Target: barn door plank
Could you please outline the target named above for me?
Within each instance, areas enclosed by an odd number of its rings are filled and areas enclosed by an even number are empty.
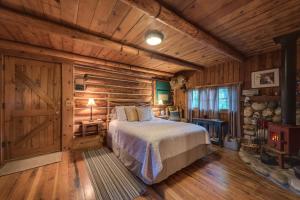
[[[5,149],[4,149],[2,144],[4,144],[4,109],[3,104],[4,106],[4,58],[2,54],[0,54],[0,168],[4,162],[4,153]]]
[[[31,130],[22,137],[18,139],[15,141],[15,145],[19,145],[17,144],[23,143],[27,141],[32,138],[41,131],[45,129],[52,123],[53,119],[49,118],[49,119],[38,125],[38,126]]]
[[[56,114],[53,110],[39,110],[35,109],[37,110],[27,110],[17,111],[13,111],[11,115],[13,116],[11,117],[26,117],[43,116],[48,116]]]
[[[5,159],[7,159],[10,157],[11,151],[10,139],[12,139],[13,131],[12,121],[11,112],[14,108],[15,102],[15,71],[14,60],[10,57],[5,57],[5,64],[6,68],[5,73],[5,87],[6,85],[5,92],[5,114],[4,118],[5,122],[5,128],[4,139],[6,143],[5,148]]]
[[[41,99],[42,99],[50,106],[52,107],[55,111],[56,107],[52,99],[47,96],[48,95],[44,93],[37,84],[32,81],[29,77],[25,75],[22,71],[18,70],[16,72],[16,77],[24,83],[37,94],[39,95]]]

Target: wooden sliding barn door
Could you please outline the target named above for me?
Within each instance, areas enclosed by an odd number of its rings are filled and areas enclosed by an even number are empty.
[[[61,65],[57,64],[13,57],[5,57],[5,118],[5,147],[7,159],[13,159],[58,151],[61,151]]]

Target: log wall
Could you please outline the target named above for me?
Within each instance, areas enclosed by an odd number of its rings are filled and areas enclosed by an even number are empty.
[[[92,66],[74,65],[74,81],[77,79],[83,79],[86,87],[84,91],[74,91],[74,135],[80,134],[81,130],[81,121],[90,119],[90,107],[87,106],[88,98],[94,98],[96,104],[93,108],[93,119],[102,119],[104,129],[107,129],[107,123],[109,119],[109,115],[112,109],[113,108],[118,105],[152,105],[155,113],[156,114],[165,107],[159,106],[153,106],[153,98],[154,94],[153,81],[153,74],[131,70],[121,69],[103,66]]]

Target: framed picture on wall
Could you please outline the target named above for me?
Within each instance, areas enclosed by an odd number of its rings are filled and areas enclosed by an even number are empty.
[[[278,87],[279,85],[279,69],[277,68],[275,69],[266,70],[253,72],[251,74],[251,84],[252,88],[257,88],[274,87]]]
[[[156,80],[155,83],[155,91],[154,89],[155,95],[154,93],[155,99],[154,104],[157,105],[166,105],[170,104],[171,100],[171,92],[170,83],[167,81]]]

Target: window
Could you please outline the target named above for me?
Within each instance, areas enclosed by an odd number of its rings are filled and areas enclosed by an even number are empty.
[[[197,90],[193,90],[192,93],[192,108],[198,108],[199,104],[199,91]]]
[[[213,88],[195,89],[191,91],[191,96],[190,94],[191,102],[191,107],[192,109],[197,108],[199,108],[199,110],[204,111],[229,110],[229,88],[225,87],[221,87],[217,88]]]
[[[228,88],[219,88],[218,91],[218,104],[219,110],[228,110],[229,108],[229,95]]]

